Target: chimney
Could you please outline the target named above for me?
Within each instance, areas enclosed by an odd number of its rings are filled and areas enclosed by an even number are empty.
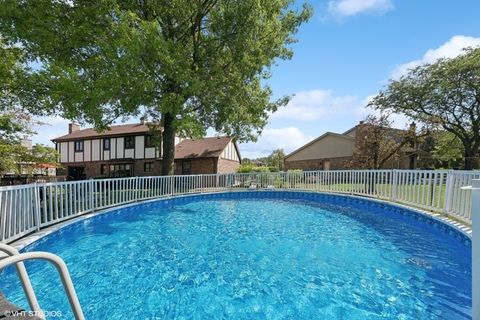
[[[416,123],[414,122],[412,122],[409,127],[409,129],[413,132],[417,131],[416,130]]]
[[[69,134],[73,133],[71,132],[79,131],[80,129],[80,125],[72,122],[72,123],[69,124]]]
[[[140,123],[143,125],[147,124],[146,123],[146,117],[144,116],[143,115],[140,119]]]

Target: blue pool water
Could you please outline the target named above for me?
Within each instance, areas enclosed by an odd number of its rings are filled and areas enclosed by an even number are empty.
[[[87,319],[397,319],[469,319],[471,312],[471,251],[469,239],[446,226],[411,211],[379,203],[349,197],[289,192],[247,192],[196,196],[153,202],[113,211],[69,226],[28,247],[27,251],[45,250],[58,254],[67,262]],[[43,310],[60,310],[66,319],[71,318],[68,304],[53,268],[42,263],[31,263],[27,265]],[[2,273],[0,288],[15,302],[27,307],[13,270],[9,269]]]

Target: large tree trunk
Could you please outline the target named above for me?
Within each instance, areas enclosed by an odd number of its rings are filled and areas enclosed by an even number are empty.
[[[464,156],[464,169],[467,170],[472,170],[477,168],[477,152],[476,152],[470,148],[465,147]]]
[[[163,116],[163,126],[162,141],[163,139],[162,148],[163,152],[162,169],[162,175],[174,175],[175,141],[175,125],[174,127],[175,116],[171,113],[164,113]]]

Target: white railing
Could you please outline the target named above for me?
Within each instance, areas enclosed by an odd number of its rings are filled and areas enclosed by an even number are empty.
[[[49,183],[4,187],[0,187],[0,241],[9,243],[34,231],[83,214],[106,208],[148,199],[192,193],[210,192],[237,189],[289,189],[352,194],[378,198],[401,203],[429,210],[448,214],[467,223],[471,223],[470,206],[471,190],[461,188],[471,184],[472,179],[480,178],[480,171],[403,170],[340,170],[338,171],[294,171],[274,173],[252,173],[170,176],[137,177]]]
[[[26,269],[24,265],[24,261],[37,260],[43,260],[48,262],[55,267],[59,275],[73,313],[76,320],[84,320],[85,318],[66,264],[60,257],[48,252],[32,252],[20,253],[13,247],[0,243],[0,252],[5,253],[5,256],[0,256],[0,270],[11,265],[16,265],[17,273],[32,311],[40,318],[44,319],[45,318],[44,314],[39,305]]]

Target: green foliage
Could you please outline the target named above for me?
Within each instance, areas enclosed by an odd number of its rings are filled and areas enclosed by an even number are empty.
[[[239,173],[255,173],[270,172],[269,168],[264,166],[257,166],[253,164],[246,164],[242,163],[242,164],[237,171]]]
[[[445,167],[449,168],[453,166],[459,166],[463,156],[463,146],[461,142],[458,137],[451,133],[446,131],[439,131],[432,134],[435,142],[432,154],[433,159],[440,163],[443,163]]]
[[[368,115],[363,124],[357,130],[357,135],[361,135],[361,140],[351,165],[354,169],[380,169],[384,167],[386,163],[393,160],[400,161],[404,160],[408,157],[416,152],[415,146],[420,142],[421,135],[417,134],[415,125],[407,130],[400,130],[392,128],[392,123],[390,116],[387,112],[383,112],[378,115]]]
[[[210,127],[223,134],[235,136],[238,141],[255,140],[267,122],[268,115],[287,103],[286,97],[270,102],[272,91],[262,81],[270,76],[270,70],[276,59],[289,59],[292,55],[291,45],[295,40],[292,36],[303,22],[311,16],[311,8],[306,5],[297,12],[293,7],[293,0],[209,0],[201,1],[179,0],[137,1],[102,0],[54,1],[43,0],[20,2],[13,0],[5,0],[0,3],[0,32],[9,44],[21,43],[31,60],[42,61],[39,69],[30,71],[26,80],[22,104],[34,111],[54,111],[69,119],[92,123],[98,129],[105,128],[117,118],[145,114],[163,124],[164,173],[173,173],[174,134],[197,137],[203,136]]]
[[[478,94],[480,90],[480,49],[467,49],[464,55],[451,59],[441,59],[434,63],[420,66],[409,71],[409,73],[398,80],[391,80],[387,88],[378,94],[369,105],[379,110],[389,110],[406,115],[411,118],[424,123],[432,127],[438,127],[456,136],[462,142],[464,153],[465,169],[471,169],[478,166],[477,158],[480,150],[480,101]]]
[[[21,173],[20,168],[26,169],[28,174],[32,174],[35,169],[37,169],[39,164],[50,164],[59,167],[58,160],[58,154],[55,149],[41,144],[34,145],[33,148],[29,149],[17,143],[9,143],[4,140],[0,139],[0,152],[2,156],[0,159],[0,174],[4,174],[10,172]]]
[[[285,170],[284,169],[284,160],[285,154],[283,150],[284,149],[277,149],[273,151],[272,152],[269,156],[257,159],[260,162],[265,165],[269,167],[271,172],[276,172]]]

